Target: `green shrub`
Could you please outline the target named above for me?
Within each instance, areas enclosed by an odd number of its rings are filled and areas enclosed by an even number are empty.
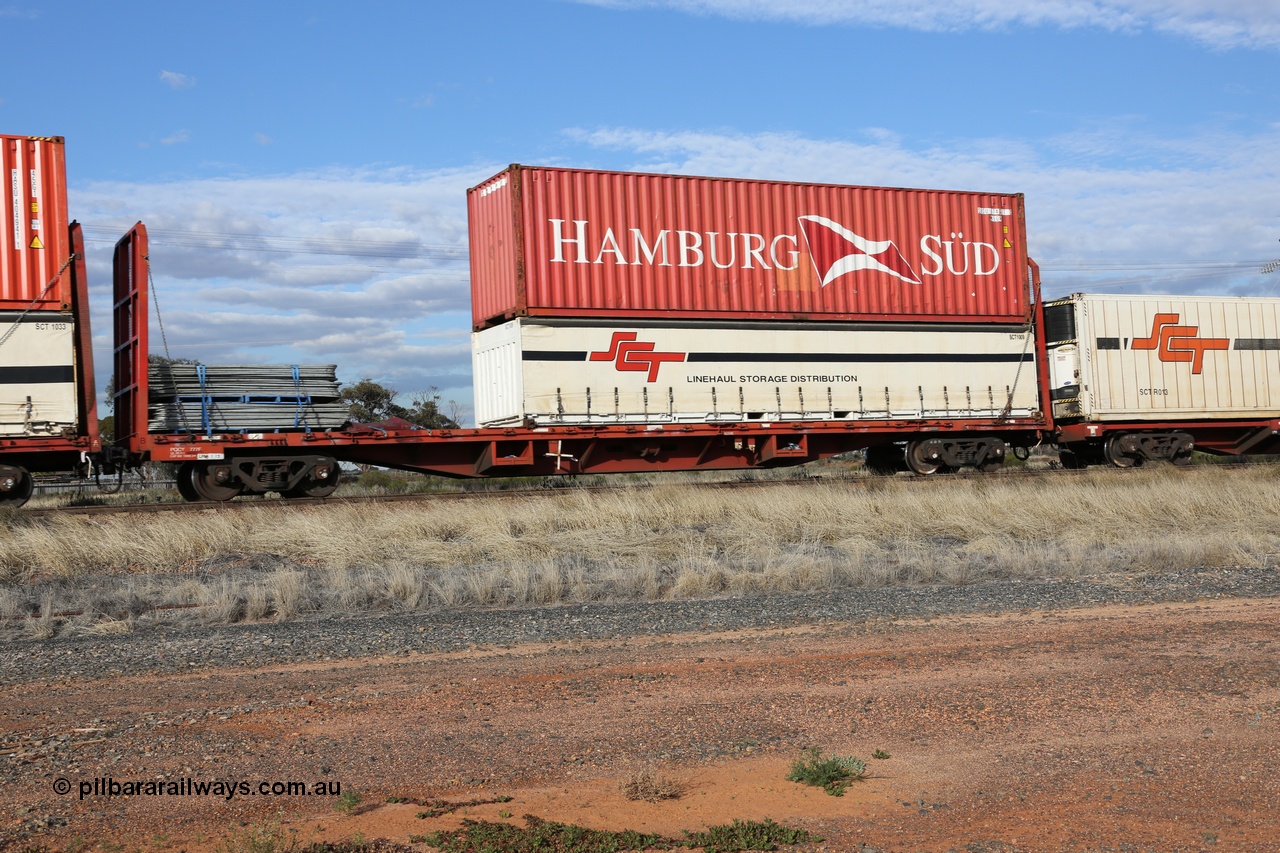
[[[779,844],[790,845],[821,841],[822,839],[804,830],[785,826],[766,818],[763,822],[734,820],[730,825],[713,826],[704,832],[693,833],[686,831],[686,846],[703,848],[705,853],[734,853],[738,851],[774,851]]]
[[[806,751],[793,765],[787,777],[788,780],[822,788],[832,796],[842,796],[850,783],[863,780],[866,772],[866,763],[854,756],[838,756],[833,754],[824,758],[815,746]]]

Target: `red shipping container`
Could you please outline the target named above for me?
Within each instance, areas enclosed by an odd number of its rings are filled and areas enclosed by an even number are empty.
[[[68,226],[64,145],[62,137],[32,137],[0,135],[0,311],[45,310],[69,310],[71,301],[72,283],[70,267],[71,255]]]
[[[1023,195],[863,187],[512,166],[468,192],[473,325],[477,331],[516,317],[591,317],[719,320],[882,321],[1024,323],[1030,315]]]

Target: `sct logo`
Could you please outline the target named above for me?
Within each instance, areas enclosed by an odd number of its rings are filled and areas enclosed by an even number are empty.
[[[654,352],[655,342],[637,342],[638,334],[633,332],[613,332],[610,347],[607,351],[589,353],[589,361],[613,361],[616,371],[636,371],[647,372],[647,382],[655,382],[661,364],[665,362],[684,362],[687,354],[667,352]]]
[[[1146,338],[1135,338],[1132,343],[1131,350],[1156,350],[1162,362],[1191,362],[1193,374],[1201,374],[1203,366],[1204,353],[1209,350],[1228,350],[1231,344],[1227,338],[1198,338],[1198,326],[1179,326],[1180,314],[1157,313],[1154,317],[1150,336]]]

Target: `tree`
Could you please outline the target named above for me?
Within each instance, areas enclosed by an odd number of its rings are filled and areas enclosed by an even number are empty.
[[[345,387],[341,390],[341,399],[348,404],[348,408],[352,421],[359,423],[375,423],[393,418],[401,418],[423,428],[438,429],[458,428],[458,424],[440,411],[440,395],[435,387],[411,395],[411,405],[407,408],[396,403],[397,391],[366,377]]]
[[[359,423],[374,423],[396,417],[404,417],[408,411],[394,402],[397,392],[374,381],[368,376],[341,389],[340,398],[347,403],[352,421]]]
[[[415,392],[411,398],[412,405],[406,418],[417,425],[425,428],[438,429],[455,429],[459,427],[458,422],[440,411],[440,396],[437,388],[432,387],[424,391]]]

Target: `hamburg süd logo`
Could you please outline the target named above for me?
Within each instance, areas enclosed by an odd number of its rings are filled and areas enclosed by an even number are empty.
[[[799,216],[801,230],[809,247],[810,254],[823,287],[848,273],[864,270],[873,270],[885,273],[911,284],[922,284],[921,280],[893,241],[870,241],[828,218],[814,215]]]

